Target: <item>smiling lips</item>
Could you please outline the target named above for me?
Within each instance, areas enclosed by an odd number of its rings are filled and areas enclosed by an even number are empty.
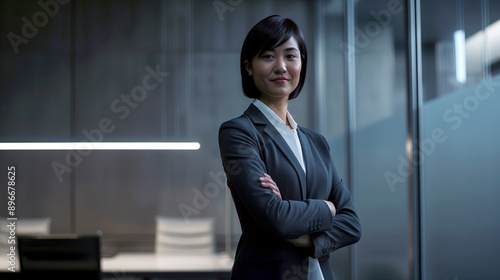
[[[278,77],[271,80],[276,83],[284,83],[288,81],[290,79],[288,79],[284,77]]]

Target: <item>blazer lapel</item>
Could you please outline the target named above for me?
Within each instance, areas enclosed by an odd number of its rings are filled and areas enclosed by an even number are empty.
[[[308,186],[313,186],[312,182],[313,176],[308,174],[314,174],[315,166],[315,162],[312,155],[313,155],[310,144],[308,140],[309,139],[301,130],[299,126],[298,133],[299,139],[301,144],[304,162],[304,163],[306,167],[306,182]],[[312,193],[310,189],[309,191],[310,195]],[[309,196],[304,196],[305,199]]]
[[[291,163],[300,179],[300,184],[302,200],[306,198],[306,175],[299,162],[291,149],[279,132],[275,128],[255,105],[251,104],[245,112],[255,124],[261,124],[266,126],[263,130],[275,144],[282,152],[290,163]],[[301,142],[302,145],[302,139]]]

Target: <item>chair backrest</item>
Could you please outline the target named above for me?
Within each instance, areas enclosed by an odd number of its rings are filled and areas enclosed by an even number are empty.
[[[100,279],[101,270],[100,235],[81,236],[77,235],[46,235],[34,236],[18,235],[18,240],[20,272],[22,279],[45,279],[40,276],[46,276],[50,279],[72,279],[78,276],[78,279]]]
[[[214,218],[193,218],[187,221],[182,218],[160,216],[156,216],[155,253],[162,253],[187,254],[213,254],[216,252],[215,247]]]
[[[46,235],[50,234],[51,218],[47,217],[41,218],[21,218],[21,217],[14,221],[10,221],[3,217],[0,220],[0,251],[3,255],[3,251],[10,247],[8,240],[12,233],[11,228],[15,230],[15,236],[22,235]],[[14,227],[9,226],[13,223]]]

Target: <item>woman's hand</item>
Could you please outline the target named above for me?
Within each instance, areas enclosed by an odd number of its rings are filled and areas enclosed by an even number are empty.
[[[334,217],[336,214],[336,208],[334,204],[332,202],[324,200],[326,201],[323,201],[327,204],[330,209],[332,217]]]
[[[274,194],[279,198],[281,199],[282,198],[278,187],[271,177],[271,176],[265,173],[264,172],[264,177],[260,177],[259,179],[261,186],[265,188],[269,188],[272,192]]]

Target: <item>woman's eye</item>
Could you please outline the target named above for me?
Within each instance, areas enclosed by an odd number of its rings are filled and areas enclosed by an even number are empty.
[[[261,57],[265,59],[269,59],[273,58],[273,56],[269,54],[265,54]]]
[[[297,56],[292,54],[291,54],[286,56],[288,57],[286,58],[293,59],[297,58]]]

